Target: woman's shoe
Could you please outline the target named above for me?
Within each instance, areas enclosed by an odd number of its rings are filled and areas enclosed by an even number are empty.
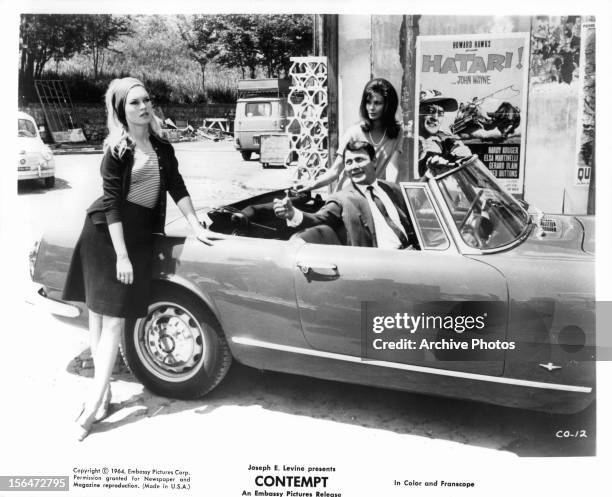
[[[100,406],[96,411],[94,421],[97,422],[101,421],[109,415],[111,399],[112,397],[111,390],[109,385],[105,393],[103,401]]]
[[[83,404],[81,411],[79,415],[75,421],[76,425],[76,437],[79,442],[83,441],[89,434],[95,422],[95,412],[91,415],[83,419],[85,410],[85,404]]]

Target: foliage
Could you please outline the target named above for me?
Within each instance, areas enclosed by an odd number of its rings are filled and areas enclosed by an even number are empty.
[[[26,14],[21,16],[20,29],[20,43],[19,90],[20,100],[30,100],[35,97],[34,84],[34,78],[40,78],[47,62],[53,59],[57,61],[68,58],[82,48],[82,32],[79,15],[58,15]]]
[[[290,57],[306,55],[312,44],[312,26],[310,17],[303,15],[288,15],[231,15],[225,16],[225,28],[220,40],[222,48],[217,61],[226,66],[236,65],[242,68],[249,68],[249,78],[255,78],[255,68],[260,65],[266,72],[267,77],[279,77],[283,71],[287,75],[290,64]]]
[[[58,78],[67,80],[74,101],[99,101],[109,81],[114,77],[129,75],[152,83],[151,91],[160,102],[185,103],[235,101],[237,81],[241,78],[270,77],[282,76],[288,69],[290,56],[306,55],[311,45],[312,31],[310,16],[294,15],[199,15],[179,16],[157,15],[120,16],[100,15],[22,15],[21,35],[20,95],[23,101],[37,99],[32,85],[35,78]]]
[[[83,52],[90,55],[93,63],[93,73],[94,79],[98,78],[100,68],[104,61],[104,55],[110,44],[115,41],[121,36],[127,35],[131,33],[130,25],[132,20],[129,17],[108,15],[82,15],[83,33]]]
[[[224,17],[224,28],[221,34],[219,42],[220,46],[220,52],[216,59],[220,64],[226,67],[238,67],[242,69],[243,79],[245,76],[245,69],[249,69],[249,78],[255,78],[255,73],[259,60],[259,53],[257,45],[256,32],[256,27],[257,15],[228,15]]]
[[[228,103],[235,102],[237,98],[236,84],[234,82],[233,86],[220,84],[213,86],[209,86],[207,94],[209,100],[213,102],[220,103]]]
[[[88,74],[81,72],[73,72],[68,76],[65,74],[59,74],[54,71],[46,71],[43,79],[56,80],[62,79],[65,83],[67,88],[70,93],[70,97],[73,102],[93,102],[102,104],[104,100],[104,94],[109,83],[112,78],[108,76],[95,80],[91,78]]]
[[[262,56],[261,59],[269,77],[279,77],[283,72],[285,77],[289,72],[291,56],[297,56],[306,55],[312,47],[312,21],[310,16],[300,15],[277,15],[269,16],[259,15],[256,30],[258,42],[258,48]]]
[[[108,15],[73,15],[51,14],[25,14],[21,16],[20,31],[20,70],[19,75],[20,93],[23,98],[32,97],[34,93],[34,80],[42,77],[44,68],[52,59],[58,62],[69,58],[78,52],[92,55],[94,74],[94,79],[97,79],[100,60],[104,49],[120,36],[129,33],[129,18],[125,18]]]
[[[267,77],[279,77],[283,71],[286,76],[290,65],[290,57],[306,55],[312,44],[312,22],[310,16],[300,15],[204,15],[182,16],[182,35],[190,50],[191,56],[201,64],[204,86],[206,85],[205,66],[214,61],[228,68],[239,67],[244,77],[255,78],[258,66],[264,69]]]
[[[104,95],[112,79],[117,78],[125,77],[129,75],[128,73],[105,74],[94,80],[88,74],[81,72],[72,72],[59,74],[53,71],[48,71],[44,73],[45,79],[61,79],[65,82],[72,101],[78,103],[98,103],[103,104],[104,100]],[[150,93],[156,104],[179,103],[187,103],[196,102],[197,98],[193,100],[189,98],[177,99],[174,89],[165,79],[159,78],[143,77],[142,80]],[[223,95],[223,91],[219,91],[219,95]]]
[[[180,20],[179,27],[182,39],[185,42],[190,54],[200,65],[202,76],[202,86],[205,98],[207,97],[206,70],[207,65],[213,61],[219,54],[220,50],[219,40],[223,25],[221,16],[211,15],[194,15],[189,18],[185,16],[180,16]]]

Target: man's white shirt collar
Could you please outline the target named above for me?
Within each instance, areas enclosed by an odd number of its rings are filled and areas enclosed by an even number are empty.
[[[377,179],[375,179],[371,184],[363,185],[354,183],[354,186],[365,196],[367,192],[369,187],[372,186],[375,191],[380,189],[380,187]]]

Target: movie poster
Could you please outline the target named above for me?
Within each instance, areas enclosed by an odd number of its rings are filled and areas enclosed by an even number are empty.
[[[419,163],[421,172],[426,165],[453,163],[470,153],[477,155],[510,194],[523,194],[524,177],[525,132],[529,61],[529,33],[504,33],[498,34],[419,36],[417,40],[417,61],[416,86],[419,90],[415,109],[420,109],[418,143],[415,147],[415,174],[419,176]],[[427,110],[434,113],[429,119]]]
[[[582,40],[580,54],[580,80],[582,87],[582,97],[579,103],[579,114],[582,118],[577,138],[577,147],[578,153],[575,177],[575,184],[581,186],[589,186],[595,150],[595,68],[595,22],[587,22],[582,24],[581,35]]]

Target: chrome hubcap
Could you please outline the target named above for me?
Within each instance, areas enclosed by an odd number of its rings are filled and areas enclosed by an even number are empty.
[[[193,315],[184,308],[174,303],[159,302],[149,308],[149,313],[146,318],[138,319],[136,323],[137,332],[134,337],[138,354],[145,367],[156,376],[166,381],[185,381],[197,373],[205,359],[207,347],[204,331]]]

